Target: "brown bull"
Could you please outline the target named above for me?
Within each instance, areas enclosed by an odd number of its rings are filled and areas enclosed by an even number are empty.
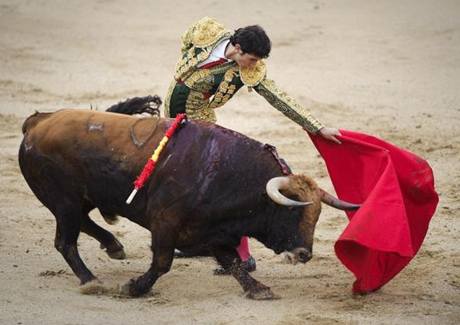
[[[240,265],[240,261],[234,249],[242,236],[252,236],[276,252],[290,251],[296,260],[305,263],[311,258],[314,229],[321,209],[320,202],[322,198],[342,209],[356,209],[356,206],[337,201],[324,193],[306,176],[294,175],[284,179],[279,163],[264,145],[240,134],[212,124],[190,121],[174,135],[160,157],[154,174],[128,206],[125,201],[132,189],[133,182],[172,121],[167,119],[152,118],[142,119],[119,114],[77,110],[64,110],[53,113],[37,113],[29,117],[23,125],[24,138],[19,151],[19,161],[22,173],[37,198],[54,214],[57,224],[55,246],[83,284],[96,279],[80,258],[76,245],[80,230],[97,239],[112,258],[125,258],[123,247],[113,235],[93,222],[87,214],[96,207],[106,219],[113,219],[117,214],[125,217],[151,231],[152,237],[153,262],[145,274],[130,281],[122,287],[123,293],[135,296],[148,292],[158,278],[170,270],[175,247],[183,250],[206,247],[224,268],[229,269],[251,299],[273,298],[271,290],[250,276]],[[289,199],[310,203],[287,207],[274,202],[269,196],[283,204],[300,204]],[[279,194],[280,187],[285,195]]]

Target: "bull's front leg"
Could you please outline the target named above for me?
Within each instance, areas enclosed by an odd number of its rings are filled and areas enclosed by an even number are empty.
[[[121,287],[121,294],[135,297],[140,296],[150,291],[150,290],[158,278],[169,271],[171,267],[174,255],[175,241],[172,235],[168,237],[168,232],[156,231],[152,233],[152,243],[153,261],[148,271],[138,278],[133,278]]]
[[[214,253],[217,260],[225,269],[229,269],[234,278],[237,280],[243,289],[247,298],[258,300],[264,300],[279,299],[279,296],[275,295],[269,287],[254,279],[244,267],[235,249],[233,248],[219,248],[214,250]]]

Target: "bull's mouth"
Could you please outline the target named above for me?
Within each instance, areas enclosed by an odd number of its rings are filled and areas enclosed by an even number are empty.
[[[312,254],[310,250],[303,248],[296,248],[293,250],[285,253],[285,257],[288,262],[295,265],[295,264],[300,263],[304,264],[308,262],[312,257]]]

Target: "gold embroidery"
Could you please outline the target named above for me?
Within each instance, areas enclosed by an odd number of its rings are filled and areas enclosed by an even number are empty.
[[[235,66],[227,70],[228,71],[224,75],[223,80],[220,84],[218,88],[214,97],[208,106],[212,109],[219,107],[223,105],[232,97],[236,90],[236,86],[230,84],[235,76],[238,68]]]
[[[267,100],[270,104],[296,123],[298,124],[308,131],[314,133],[323,127],[322,123],[315,119],[305,108],[300,105],[292,98],[278,88],[272,80],[264,79],[254,89]]]
[[[193,47],[191,48],[187,51],[187,55],[186,58],[187,60],[195,55],[195,50]]]
[[[175,74],[175,79],[184,81],[187,78],[197,69],[197,65],[207,59],[212,51],[219,42],[231,36],[231,32],[225,29],[223,25],[212,18],[204,17],[186,31],[182,37],[182,51],[183,55],[176,65]]]
[[[231,32],[225,29],[225,27],[214,19],[205,17],[189,28],[183,36],[182,52],[182,56],[176,66],[175,80],[181,80],[191,90],[186,101],[186,112],[190,119],[197,119],[215,122],[216,118],[213,108],[220,106],[229,100],[237,90],[237,86],[231,82],[238,76],[238,67],[235,62],[231,62],[209,69],[198,69],[197,65],[207,59],[212,51],[222,40],[230,38]],[[207,94],[214,88],[214,76],[224,74],[222,81],[219,85],[215,94],[210,101]],[[242,85],[238,77],[237,84]]]
[[[190,75],[184,82],[189,88],[193,88],[197,82],[207,77],[211,74],[210,70],[206,69],[199,69],[201,70],[197,70]]]
[[[230,83],[233,79],[236,74],[236,66],[232,67],[234,68],[228,70],[224,75],[223,80],[224,78],[224,82]]]
[[[164,116],[166,117],[170,117],[170,113],[169,109],[171,97],[174,89],[176,85],[176,81],[174,79],[170,84],[170,85],[167,92],[164,103]]]
[[[195,66],[198,62],[197,58],[191,58],[186,64],[189,66]]]
[[[222,92],[227,92],[229,86],[227,81],[223,81],[219,86],[220,89],[218,89]]]
[[[184,57],[180,59],[176,65],[176,69],[175,78],[177,80],[184,80],[190,76],[197,68],[197,64],[203,61],[209,57],[210,53],[210,49],[203,49],[199,54],[195,56],[193,47]]]
[[[186,111],[188,119],[197,120],[202,120],[214,123],[216,122],[216,117],[214,112],[212,108],[207,106],[208,100],[204,98],[204,95],[200,92],[195,91],[191,90],[186,102]]]
[[[240,77],[243,83],[247,86],[255,86],[258,84],[265,78],[266,74],[266,66],[264,61],[263,60],[259,60],[256,65],[252,68],[240,68]]]
[[[191,40],[194,45],[198,47],[206,47],[217,42],[220,38],[229,33],[222,24],[218,22],[214,19],[209,17],[204,17],[195,24],[191,37]]]

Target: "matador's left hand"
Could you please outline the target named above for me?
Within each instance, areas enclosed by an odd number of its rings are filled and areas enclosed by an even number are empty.
[[[338,144],[341,144],[340,140],[335,136],[340,136],[341,134],[338,129],[334,128],[322,127],[318,132],[318,134],[322,136],[324,138],[330,141],[332,141]]]

